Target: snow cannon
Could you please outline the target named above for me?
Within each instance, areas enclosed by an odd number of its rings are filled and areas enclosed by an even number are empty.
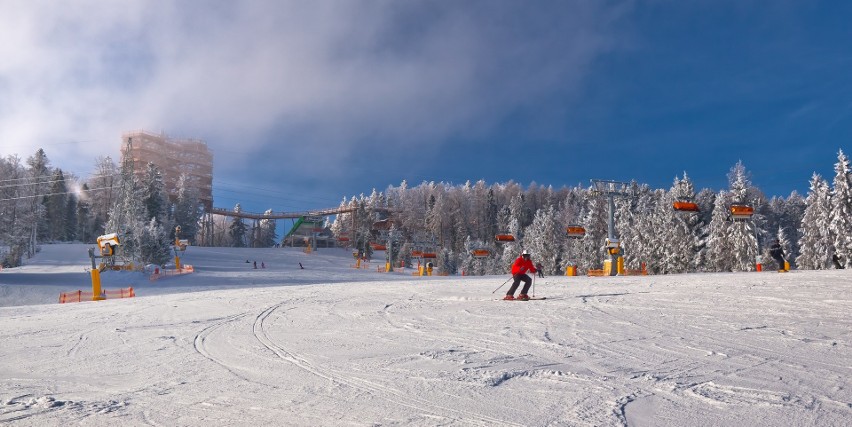
[[[115,253],[114,248],[120,244],[117,233],[111,233],[109,234],[102,235],[97,238],[97,243],[100,249],[101,256],[113,256]]]

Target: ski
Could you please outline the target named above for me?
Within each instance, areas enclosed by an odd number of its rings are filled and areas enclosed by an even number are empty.
[[[509,301],[513,302],[518,301],[522,302],[529,301],[541,300],[545,300],[548,298],[546,297],[529,297],[529,299],[527,300],[521,300],[517,299],[511,300],[497,299],[494,301]]]

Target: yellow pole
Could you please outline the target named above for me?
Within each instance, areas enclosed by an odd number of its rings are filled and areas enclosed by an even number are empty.
[[[103,300],[106,299],[102,296],[100,276],[100,271],[97,269],[91,269],[92,287],[93,295],[92,300],[94,301]]]
[[[620,256],[617,260],[617,274],[619,275],[623,275],[624,273],[624,258]]]
[[[176,255],[175,258],[175,264],[176,270],[180,270],[181,268],[180,257]]]

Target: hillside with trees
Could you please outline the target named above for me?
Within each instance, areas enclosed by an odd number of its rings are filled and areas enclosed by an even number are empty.
[[[339,206],[350,211],[336,216],[327,227],[334,236],[369,257],[374,243],[391,247],[395,263],[413,263],[418,252],[434,252],[436,266],[446,272],[476,275],[503,274],[522,248],[531,251],[549,274],[562,274],[567,265],[576,265],[580,271],[602,267],[608,215],[607,200],[595,194],[591,186],[556,188],[534,184],[470,182],[459,185],[442,182],[425,182],[413,187],[403,181],[400,185],[343,200]],[[728,189],[697,189],[686,173],[674,179],[670,189],[656,189],[638,182],[629,183],[630,196],[615,200],[615,222],[628,268],[638,268],[643,262],[651,274],[754,270],[757,256],[770,261],[767,249],[776,238],[781,242],[791,264],[801,269],[822,269],[852,266],[852,182],[848,157],[840,150],[830,181],[814,173],[806,198],[794,191],[788,197],[767,197],[753,183],[743,162],[736,163],[728,173]],[[167,260],[176,225],[182,226],[182,237],[196,244],[203,212],[197,196],[187,185],[179,184],[175,201],[171,201],[163,188],[162,174],[150,163],[143,179],[133,176],[130,165],[117,165],[110,157],[97,158],[92,175],[86,181],[51,165],[46,153],[41,149],[25,160],[13,155],[0,159],[0,254],[4,266],[16,266],[35,253],[40,243],[80,241],[93,243],[98,235],[116,231],[122,238],[121,256],[134,262],[161,264]],[[277,243],[275,220],[262,220],[253,229],[239,219],[218,218],[225,233],[210,242],[215,245],[269,247]],[[730,205],[750,205],[755,213],[746,221],[731,219]],[[676,201],[691,201],[698,206],[698,212],[680,212],[671,208]],[[585,228],[585,235],[578,239],[567,237],[566,228],[575,225]],[[503,243],[495,241],[496,234],[512,234],[516,241]]]

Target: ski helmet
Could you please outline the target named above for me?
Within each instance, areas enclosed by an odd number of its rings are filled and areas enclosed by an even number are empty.
[[[527,250],[523,250],[521,255],[525,257],[531,256],[530,255],[530,254]]]

